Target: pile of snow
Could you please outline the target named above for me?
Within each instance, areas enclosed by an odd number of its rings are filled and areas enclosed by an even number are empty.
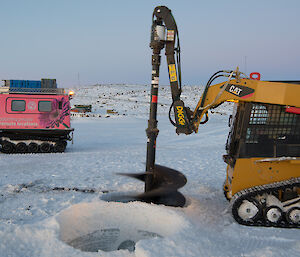
[[[100,250],[108,252],[123,249],[127,249],[131,252],[135,250],[135,245],[139,240],[153,238],[161,238],[169,236],[177,232],[186,226],[186,220],[175,212],[171,210],[153,205],[137,203],[94,202],[92,203],[82,203],[74,205],[61,213],[58,218],[60,226],[60,239],[75,248],[90,252],[96,252]]]

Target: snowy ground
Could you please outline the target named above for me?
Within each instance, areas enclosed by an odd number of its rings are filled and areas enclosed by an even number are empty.
[[[71,104],[93,104],[93,112],[101,114],[101,118],[77,118],[73,120],[74,134],[74,144],[69,144],[66,153],[60,154],[0,155],[1,178],[0,185],[0,256],[118,256],[300,256],[299,230],[293,229],[265,228],[256,228],[241,226],[234,221],[227,209],[228,204],[223,196],[222,187],[225,176],[225,165],[222,160],[228,130],[227,126],[229,105],[218,109],[207,124],[202,126],[197,135],[177,136],[167,117],[170,93],[167,87],[161,89],[159,97],[160,106],[157,163],[182,171],[188,179],[188,183],[181,191],[189,201],[185,208],[176,208],[147,204],[138,202],[126,203],[107,202],[110,193],[102,193],[107,190],[113,193],[126,192],[143,192],[143,184],[132,179],[114,174],[120,172],[144,172],[146,149],[146,138],[145,129],[147,124],[148,102],[148,86],[124,85],[101,85],[78,90]],[[186,103],[194,109],[201,92],[198,86],[184,87],[183,98],[187,98]],[[53,187],[79,188],[96,189],[96,193],[86,193],[71,191],[53,191]],[[137,241],[134,251],[116,249],[124,247],[133,250],[133,241]],[[107,110],[114,110],[114,114],[107,114]],[[99,247],[105,251],[94,252]]]

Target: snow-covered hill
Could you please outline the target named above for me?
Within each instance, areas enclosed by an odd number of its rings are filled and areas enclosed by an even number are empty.
[[[141,172],[145,170],[146,142],[145,129],[147,125],[149,103],[149,86],[131,85],[98,85],[85,88],[76,89],[72,104],[93,104],[93,112],[102,115],[97,118],[74,118],[72,122],[74,129],[74,144],[69,144],[65,153],[14,155],[0,154],[0,256],[65,256],[248,256],[300,256],[299,230],[293,229],[263,228],[239,226],[233,219],[227,209],[228,203],[223,196],[222,185],[225,178],[225,165],[222,160],[228,130],[227,123],[231,105],[222,106],[215,110],[208,123],[200,127],[198,134],[187,136],[183,135],[177,136],[167,117],[170,101],[169,87],[161,87],[159,97],[159,132],[157,148],[157,163],[179,170],[187,176],[188,183],[181,191],[189,201],[185,208],[176,208],[137,202],[125,203],[107,202],[111,194],[122,194],[122,192],[143,192],[143,184],[130,178],[115,175],[121,172]],[[196,86],[186,86],[182,96],[188,106],[194,108],[202,90]],[[85,193],[67,188],[94,189],[95,193]],[[52,190],[55,188],[66,188],[66,190]],[[93,252],[100,248],[105,251]]]

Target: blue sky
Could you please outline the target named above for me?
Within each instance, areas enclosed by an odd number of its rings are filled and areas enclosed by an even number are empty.
[[[141,0],[26,0],[0,0],[0,79],[27,79],[56,78],[61,87],[68,87],[78,85],[78,72],[81,85],[100,83],[128,83],[149,84],[151,79],[151,51],[149,47],[151,18],[154,7],[158,5],[166,5],[171,9],[179,29],[182,52],[182,74],[183,84],[204,84],[213,73],[220,69],[232,69],[239,65],[241,70],[246,72],[259,71],[262,75],[262,79],[288,79],[293,80],[300,79],[300,35],[299,22],[300,0],[253,0],[249,1],[223,0],[202,1],[198,0],[163,0],[159,1]],[[161,81],[163,85],[168,83],[164,52],[162,56]]]

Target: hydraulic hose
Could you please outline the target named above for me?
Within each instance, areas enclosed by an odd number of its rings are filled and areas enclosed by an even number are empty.
[[[221,75],[216,76],[217,74],[222,73],[231,73],[232,71],[231,71],[222,70],[218,71],[213,74],[208,81],[204,90],[201,102],[200,107],[203,107],[204,103],[208,90],[210,86],[213,81],[214,80],[218,77],[224,76],[223,74]]]

